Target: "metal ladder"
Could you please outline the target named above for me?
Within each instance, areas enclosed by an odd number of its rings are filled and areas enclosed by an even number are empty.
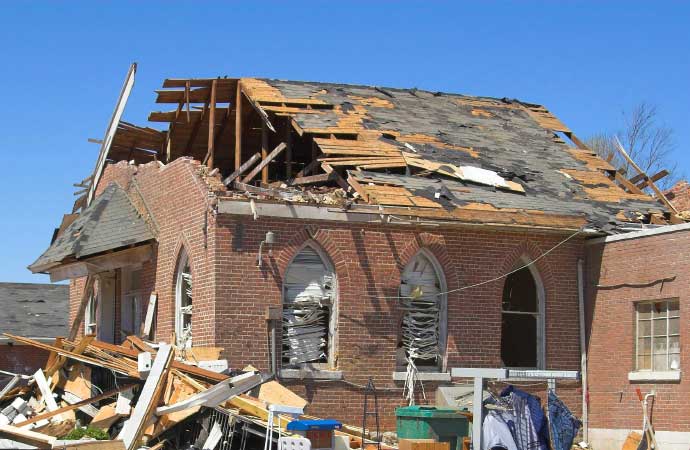
[[[376,438],[374,441],[377,445],[377,450],[381,450],[381,439],[379,423],[378,402],[376,389],[372,377],[370,377],[364,391],[363,417],[362,420],[362,450],[366,450],[365,443],[367,418],[371,415],[375,416],[376,432]],[[373,395],[374,405],[374,411],[368,411],[368,397]]]

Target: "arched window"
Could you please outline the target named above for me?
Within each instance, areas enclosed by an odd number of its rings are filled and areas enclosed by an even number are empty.
[[[282,360],[284,364],[295,366],[305,363],[329,363],[330,367],[334,365],[336,316],[337,310],[336,302],[337,296],[336,279],[332,264],[314,245],[307,244],[297,254],[287,268],[283,286],[283,315]]]
[[[504,367],[527,368],[544,368],[543,340],[544,314],[544,293],[542,283],[533,265],[519,270],[506,278],[502,299],[502,317],[501,356]],[[519,263],[519,267],[530,261],[524,258]]]
[[[175,302],[175,329],[177,340],[177,345],[184,347],[192,347],[192,276],[189,259],[186,251],[182,248],[177,265]]]
[[[397,361],[398,366],[404,366],[409,359],[417,366],[442,366],[442,358],[445,351],[446,329],[446,287],[442,270],[436,259],[428,252],[422,249],[406,266],[401,277],[400,294],[405,312],[402,321],[401,339]]]

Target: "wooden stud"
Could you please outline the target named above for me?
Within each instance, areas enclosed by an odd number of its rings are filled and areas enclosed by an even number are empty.
[[[53,411],[37,415],[31,418],[16,424],[16,426],[20,427],[46,419],[51,418],[61,413],[73,410],[83,406],[92,404],[109,397],[137,386],[139,384],[134,383],[115,388],[107,391],[94,397],[69,405],[57,409]]]
[[[643,189],[647,187],[650,181],[654,183],[655,183],[670,174],[669,173],[668,171],[664,169],[652,176],[645,180],[638,183],[637,186],[639,189]],[[636,182],[631,180],[633,179],[629,180],[634,183]]]
[[[241,175],[247,170],[256,162],[261,159],[261,154],[257,152],[247,161],[231,174],[223,180],[223,184],[229,187],[232,182]]]
[[[210,102],[209,119],[208,140],[207,149],[207,167],[212,168],[214,164],[215,128],[216,102],[217,80],[213,79],[211,86]]]
[[[292,132],[289,120],[286,123],[286,134],[285,138],[286,148],[285,154],[286,168],[286,179],[292,179],[292,164],[293,166],[292,155],[293,145]]]
[[[620,183],[623,187],[631,193],[636,194],[644,194],[640,189],[623,176],[620,172],[616,171],[614,177],[614,179]]]
[[[185,84],[185,98],[187,117],[187,123],[190,123],[190,81],[186,81]]]
[[[324,171],[329,174],[334,174],[335,180],[340,187],[346,192],[349,192],[350,186],[347,181],[344,180],[333,168],[333,167],[326,163],[321,163],[321,166]]]
[[[193,146],[199,131],[202,123],[208,111],[209,103],[205,103],[202,111],[198,119],[195,123],[185,146],[185,150],[188,154],[192,153]]]
[[[266,159],[268,152],[268,128],[266,122],[262,120],[261,133],[261,155],[262,159]],[[261,172],[262,176],[261,177],[262,183],[268,183],[268,166],[265,166]]]
[[[256,166],[242,181],[242,183],[247,183],[253,179],[261,170],[277,156],[286,148],[286,143],[280,143],[266,158],[261,161],[261,163]]]
[[[295,178],[290,184],[293,185],[305,185],[319,183],[327,182],[335,179],[334,172],[329,174],[327,173],[309,176]]]
[[[236,110],[235,133],[235,170],[239,169],[241,165],[242,141],[242,93],[241,80],[238,80],[237,86],[236,99],[235,112]]]

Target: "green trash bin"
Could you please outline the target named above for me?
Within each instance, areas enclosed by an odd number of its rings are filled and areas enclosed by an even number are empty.
[[[441,442],[450,442],[450,450],[462,450],[462,438],[469,436],[469,421],[465,414],[457,409],[447,408],[439,408],[428,406],[410,406],[396,408],[396,426],[399,439],[434,439]]]

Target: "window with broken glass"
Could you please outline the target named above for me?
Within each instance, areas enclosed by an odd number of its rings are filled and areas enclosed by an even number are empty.
[[[636,339],[635,368],[639,371],[663,371],[680,370],[680,317],[678,300],[663,300],[665,301],[643,302],[636,304]]]
[[[322,257],[316,249],[308,245],[303,248],[294,258],[287,269],[283,286],[282,360],[284,365],[299,366],[309,363],[335,365],[334,359],[336,294],[335,275],[331,265]]]
[[[425,367],[440,367],[442,360],[442,332],[441,313],[445,303],[445,296],[440,271],[432,261],[431,257],[423,253],[419,253],[406,267],[401,277],[400,293],[402,305],[404,311],[401,330],[401,340],[398,347],[397,364],[398,368],[411,364],[421,369]]]
[[[175,329],[177,340],[177,345],[183,347],[192,347],[192,275],[188,255],[183,251],[179,258],[176,284],[175,323]]]

